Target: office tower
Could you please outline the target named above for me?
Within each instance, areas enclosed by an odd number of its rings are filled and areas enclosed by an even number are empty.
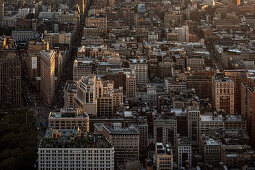
[[[178,169],[182,169],[180,168],[184,167],[188,169],[188,167],[191,167],[192,163],[192,148],[191,144],[188,139],[189,138],[184,137],[177,139],[177,163]]]
[[[129,98],[135,98],[136,96],[136,77],[132,75],[126,75],[126,97]]]
[[[100,136],[86,136],[81,130],[77,129],[76,130],[72,129],[59,130],[53,129],[48,129],[47,133],[40,143],[38,149],[38,170],[51,169],[105,169],[114,170],[114,148],[104,137]]]
[[[148,81],[148,65],[145,60],[141,59],[132,59],[134,60],[130,60],[130,68],[135,75],[136,79],[136,85],[146,85]]]
[[[4,43],[4,47],[2,50],[0,47],[0,83],[0,105],[4,107],[7,106],[20,107],[21,103],[21,63],[18,55],[16,55],[15,50],[10,48],[9,50],[8,47],[9,45]],[[6,39],[3,40],[6,42]]]
[[[77,81],[77,92],[74,96],[74,100],[75,108],[77,108],[84,109],[82,110],[90,115],[97,115],[96,101],[97,97],[96,92],[96,76],[94,75],[90,75],[86,77],[82,77],[81,79]]]
[[[188,138],[192,145],[199,145],[200,135],[200,113],[198,105],[197,107],[192,106],[188,106],[187,111],[188,127]]]
[[[48,123],[51,128],[59,130],[67,129],[78,129],[78,128],[84,132],[89,132],[89,117],[87,113],[82,112],[82,110],[69,108],[63,108],[58,112],[50,112],[48,120],[49,123]]]
[[[241,100],[241,83],[245,83],[244,82],[246,79],[246,74],[245,70],[225,70],[225,72],[224,70],[225,76],[230,77],[230,78],[234,83],[234,112],[235,114],[239,114],[240,116],[241,112],[241,104],[240,106]]]
[[[234,110],[235,106],[234,105],[235,101],[234,94],[234,82],[228,77],[226,77],[223,75],[218,74],[213,77],[212,84],[212,100],[215,106],[217,112],[218,111],[223,110],[229,114],[234,114]]]
[[[187,88],[190,89],[194,88],[198,97],[201,99],[205,99],[207,98],[211,99],[212,79],[214,72],[195,72],[197,73],[193,73],[192,76],[187,79],[186,84]]]
[[[114,159],[115,165],[122,165],[126,162],[131,161],[138,161],[139,159],[139,133],[138,129],[134,126],[124,127],[122,127],[121,123],[114,123],[111,125],[102,125],[102,132],[105,137],[106,137],[107,141],[111,143],[114,147],[114,151],[115,151],[114,155]]]
[[[172,147],[173,146],[176,144],[177,126],[177,120],[173,117],[165,115],[161,115],[156,117],[155,116],[154,123],[154,142],[160,142],[164,144],[164,145],[168,143],[169,145],[170,143]]]
[[[43,50],[39,53],[41,54],[40,58],[41,68],[40,73],[41,71],[41,79],[40,88],[41,94],[44,99],[46,103],[51,104],[55,93],[55,56],[56,52],[54,50],[46,51],[48,50]]]
[[[4,1],[2,0],[0,0],[0,22],[3,22],[4,20]]]
[[[76,83],[75,83],[72,81],[67,81],[64,87],[64,107],[67,108],[72,108],[76,107],[74,105],[74,96],[77,92],[76,89]]]
[[[73,70],[73,81],[78,81],[80,79],[84,76],[88,76],[88,75],[92,74],[93,70],[92,71],[92,66],[93,62],[92,61],[88,61],[81,59],[76,59],[75,61],[74,59]]]
[[[159,170],[173,170],[173,152],[170,144],[163,145],[163,143],[156,143],[156,169]]]

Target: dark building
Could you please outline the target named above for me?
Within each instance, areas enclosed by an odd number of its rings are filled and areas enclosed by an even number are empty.
[[[0,50],[0,96],[0,102],[1,106],[7,106],[9,105],[19,107],[21,104],[21,63],[19,58],[20,57],[16,55],[15,50],[3,49],[4,50]]]

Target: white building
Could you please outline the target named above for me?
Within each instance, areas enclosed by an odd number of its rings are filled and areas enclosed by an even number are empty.
[[[189,138],[180,138],[179,140],[178,138],[177,145],[177,157],[178,169],[181,169],[181,167],[186,167],[187,163],[191,168],[192,162],[192,147],[188,139]]]
[[[58,130],[60,131],[52,130],[48,130],[52,132],[46,132],[46,136],[41,142],[38,149],[38,169],[40,170],[53,169],[57,170],[58,169],[67,169],[71,170],[80,169],[90,170],[101,169],[114,170],[114,147],[101,136],[94,136],[89,138],[87,137],[82,137],[78,128],[78,130],[69,129],[71,130]]]

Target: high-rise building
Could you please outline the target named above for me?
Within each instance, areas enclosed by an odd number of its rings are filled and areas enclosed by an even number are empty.
[[[87,113],[82,112],[81,108],[80,110],[79,110],[68,108],[63,108],[58,112],[50,112],[48,120],[49,124],[50,127],[54,129],[78,129],[78,128],[83,131],[88,133],[89,131],[89,117]]]
[[[173,152],[171,147],[172,146],[168,144],[164,145],[162,144],[164,143],[156,143],[156,169],[159,170],[173,170]]]
[[[55,56],[56,52],[53,50],[47,51],[49,50],[43,50],[39,53],[41,54],[40,61],[41,71],[41,77],[40,90],[41,94],[44,99],[48,104],[52,104],[52,102],[55,92]]]
[[[241,86],[241,113],[243,117],[247,120],[247,132],[250,138],[252,146],[255,146],[255,81],[254,76],[255,78],[255,73],[252,71],[248,71],[247,76],[247,83],[242,83]]]
[[[173,117],[168,117],[167,115],[163,116],[160,115],[160,116],[155,117],[154,122],[154,141],[155,143],[158,142],[165,144],[170,144],[173,146],[175,145],[177,132],[177,119],[176,119]]]
[[[21,103],[21,63],[19,57],[16,53],[14,49],[12,48],[10,44],[6,43],[6,38],[4,38],[4,42],[0,42],[3,43],[3,48],[0,48],[0,105],[3,106],[8,106],[20,107]],[[10,49],[7,48],[11,47]]]
[[[234,83],[234,113],[240,115],[241,113],[241,104],[240,106],[241,100],[241,83],[244,83],[246,80],[246,74],[245,70],[226,70],[224,71],[225,75],[225,76],[230,77],[230,78]]]
[[[139,60],[136,59],[134,59],[130,61],[130,69],[134,72],[136,79],[136,84],[139,85],[146,85],[148,81],[148,64],[146,63],[147,62],[141,59]]]
[[[114,155],[114,159],[115,165],[122,165],[126,162],[131,161],[138,161],[139,159],[139,132],[137,128],[138,127],[132,126],[132,125],[126,128],[122,127],[121,123],[115,123],[111,125],[102,125],[102,133],[106,138],[114,147],[114,151],[115,151]]]
[[[217,76],[216,74],[212,81],[212,100],[215,106],[217,112],[218,111],[223,110],[229,114],[234,114],[234,110],[235,106],[234,105],[235,101],[234,94],[234,82],[228,77],[223,76],[225,75],[219,74]]]
[[[188,138],[192,145],[197,145],[195,146],[199,145],[200,137],[200,113],[198,105],[197,107],[192,106],[188,106],[187,111],[188,127]]]
[[[3,22],[4,18],[4,1],[2,0],[0,0],[0,22]]]

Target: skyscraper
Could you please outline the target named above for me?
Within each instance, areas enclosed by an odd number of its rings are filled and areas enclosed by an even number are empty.
[[[46,50],[42,50],[40,54],[41,54],[40,63],[41,61],[41,79],[40,88],[41,94],[45,101],[49,104],[51,104],[54,96],[55,90],[55,53],[57,53],[53,50],[48,51]]]

